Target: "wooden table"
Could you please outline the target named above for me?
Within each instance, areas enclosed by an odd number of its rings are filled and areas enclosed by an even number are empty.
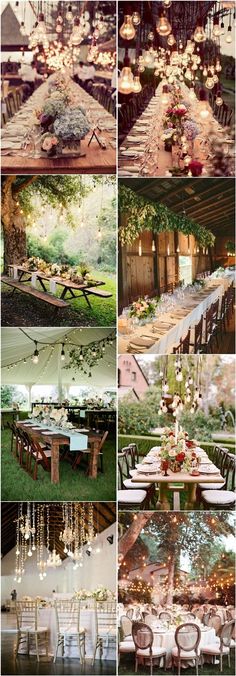
[[[161,472],[155,474],[149,473],[147,468],[147,474],[136,472],[130,480],[135,483],[139,482],[146,483],[159,483],[159,502],[161,510],[171,510],[167,494],[168,490],[168,484],[184,484],[184,487],[187,492],[187,500],[185,504],[185,510],[192,510],[196,504],[196,495],[197,485],[201,483],[217,483],[221,484],[224,480],[220,473],[214,474],[200,474],[196,476],[193,476],[185,472],[173,472],[168,468],[168,476],[164,476]],[[177,485],[175,490],[178,490]]]
[[[37,430],[33,427],[30,427],[22,422],[17,422],[16,424],[17,428],[22,429],[24,432],[37,441],[50,444],[51,450],[51,482],[57,485],[60,481],[59,474],[59,464],[60,458],[59,454],[60,446],[69,445],[69,438],[64,429],[61,434],[50,433],[50,429],[46,427],[41,430]],[[88,438],[91,448],[88,473],[88,477],[94,479],[97,477],[97,467],[99,448],[102,436],[102,435],[89,430]],[[43,434],[44,430],[49,432],[47,434]],[[37,427],[37,420],[35,423],[35,427]]]
[[[88,297],[89,293],[91,296],[90,287],[86,282],[82,283],[77,283],[70,280],[65,279],[59,276],[49,276],[39,270],[27,270],[24,266],[18,265],[9,265],[8,268],[12,272],[14,267],[16,267],[19,274],[18,279],[19,282],[26,282],[31,281],[32,275],[34,272],[37,276],[37,278],[44,292],[48,292],[43,280],[48,281],[54,281],[58,286],[62,286],[63,289],[59,297],[62,300],[72,300],[81,296],[85,298],[86,301],[91,309],[91,305]],[[102,281],[95,281],[92,285],[92,287],[102,286],[106,283]],[[80,292],[78,295],[74,293],[76,290]],[[68,299],[68,293],[70,294]]]
[[[11,416],[13,421],[16,419],[17,420],[19,415],[19,411],[18,409],[8,408],[2,408],[1,411],[1,428],[4,429],[4,416],[8,416],[9,415]]]
[[[106,150],[102,150],[98,145],[93,143],[88,147],[89,136],[81,142],[81,151],[86,153],[84,157],[72,158],[74,157],[46,158],[34,159],[34,158],[18,156],[2,156],[1,165],[2,163],[2,174],[13,174],[18,173],[38,175],[39,174],[58,174],[62,173],[79,174],[116,174],[116,150],[108,146]],[[101,134],[107,138],[106,131]]]

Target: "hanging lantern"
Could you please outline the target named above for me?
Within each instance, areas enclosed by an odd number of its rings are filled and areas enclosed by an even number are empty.
[[[136,33],[136,31],[132,21],[132,16],[130,15],[125,15],[124,20],[124,22],[121,27],[119,31],[121,37],[125,40],[131,40],[135,37]]]
[[[201,18],[199,18],[197,22],[197,24],[196,28],[194,32],[194,36],[193,37],[195,42],[200,43],[204,42],[206,40],[206,36],[202,23]]]
[[[165,12],[163,12],[157,21],[156,26],[156,30],[160,36],[165,37],[167,37],[172,32],[172,28],[170,23],[167,18]]]

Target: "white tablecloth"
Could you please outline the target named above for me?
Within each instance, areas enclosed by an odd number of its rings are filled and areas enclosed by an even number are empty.
[[[86,658],[90,659],[93,657],[95,646],[96,636],[95,613],[93,609],[86,609],[81,611],[80,616],[80,624],[85,630],[85,642]],[[55,610],[53,607],[49,608],[46,607],[39,609],[39,626],[44,626],[49,628],[49,654],[53,656],[56,648],[57,638],[56,619]],[[67,639],[64,657],[75,658],[79,659],[79,652],[74,640],[71,642]],[[115,650],[110,641],[109,645],[105,640],[104,643],[103,660],[115,660]],[[59,658],[62,654],[61,646],[58,651],[58,656]],[[45,655],[45,650],[41,648],[40,653]],[[19,652],[24,653],[23,648]]]
[[[225,289],[230,283],[229,279],[224,279],[224,283],[219,279],[215,280],[211,280],[207,285],[209,289],[209,295],[203,297],[201,301],[184,317],[178,320],[177,323],[162,336],[150,347],[146,348],[145,352],[157,354],[171,354],[174,346],[179,344],[180,340],[186,335],[190,327],[192,327],[199,322],[201,317],[212,304],[219,298],[221,299]],[[127,351],[129,343],[136,338],[147,334],[147,331],[151,331],[153,322],[148,323],[144,326],[137,326],[132,334],[123,336],[120,339],[119,353],[123,353]],[[171,315],[175,312],[174,308],[172,312],[167,312],[161,315],[160,321],[167,322],[171,320]],[[187,307],[187,299],[183,301],[183,306]],[[192,296],[191,301],[194,301],[194,296]]]

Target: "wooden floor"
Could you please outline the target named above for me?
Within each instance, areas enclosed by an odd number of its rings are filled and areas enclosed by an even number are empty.
[[[32,655],[31,657],[19,655],[15,659],[14,648],[16,641],[16,633],[9,633],[2,631],[1,636],[1,672],[2,676],[6,675],[11,676],[18,674],[28,676],[37,674],[44,676],[60,676],[64,675],[77,676],[81,674],[84,676],[97,676],[101,675],[106,676],[113,676],[116,672],[115,661],[109,661],[105,660],[100,664],[99,660],[95,660],[95,665],[91,667],[91,660],[87,660],[85,667],[81,667],[79,660],[75,659],[66,659],[58,658],[55,664],[47,661],[41,656],[39,662],[36,661],[36,656]]]

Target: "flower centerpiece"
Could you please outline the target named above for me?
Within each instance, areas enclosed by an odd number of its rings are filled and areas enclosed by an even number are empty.
[[[86,111],[80,105],[75,108],[67,109],[64,113],[56,118],[53,126],[55,135],[63,150],[74,152],[80,144],[80,141],[86,136],[90,129],[90,125],[86,116]]]
[[[191,161],[188,165],[188,171],[190,171],[192,175],[192,176],[197,177],[201,175],[202,173],[203,167],[204,165],[199,161],[195,160],[191,160]]]
[[[188,440],[188,434],[182,430],[177,432],[176,435],[174,431],[167,427],[164,431],[161,437],[161,447],[160,456],[162,460],[162,469],[166,471],[169,466],[172,471],[177,472],[183,470],[187,472],[191,470],[192,466],[196,459],[196,453],[194,452],[195,442]]]
[[[50,412],[50,419],[55,422],[56,425],[60,427],[64,427],[67,423],[67,414],[68,416],[67,410],[63,407],[61,408],[53,408]]]
[[[77,591],[76,591],[74,595],[74,599],[79,600],[85,600],[91,598],[92,598],[92,592],[85,589],[81,589]]]
[[[43,416],[44,408],[43,406],[37,405],[32,409],[31,416],[33,418],[35,418],[41,420]]]
[[[147,295],[143,298],[139,298],[138,301],[133,302],[129,309],[129,317],[132,317],[138,320],[139,323],[145,322],[155,316],[157,304],[157,301],[153,299],[149,299]]]
[[[100,602],[114,599],[115,597],[114,593],[102,586],[100,586],[92,592],[92,596],[98,601]]]

